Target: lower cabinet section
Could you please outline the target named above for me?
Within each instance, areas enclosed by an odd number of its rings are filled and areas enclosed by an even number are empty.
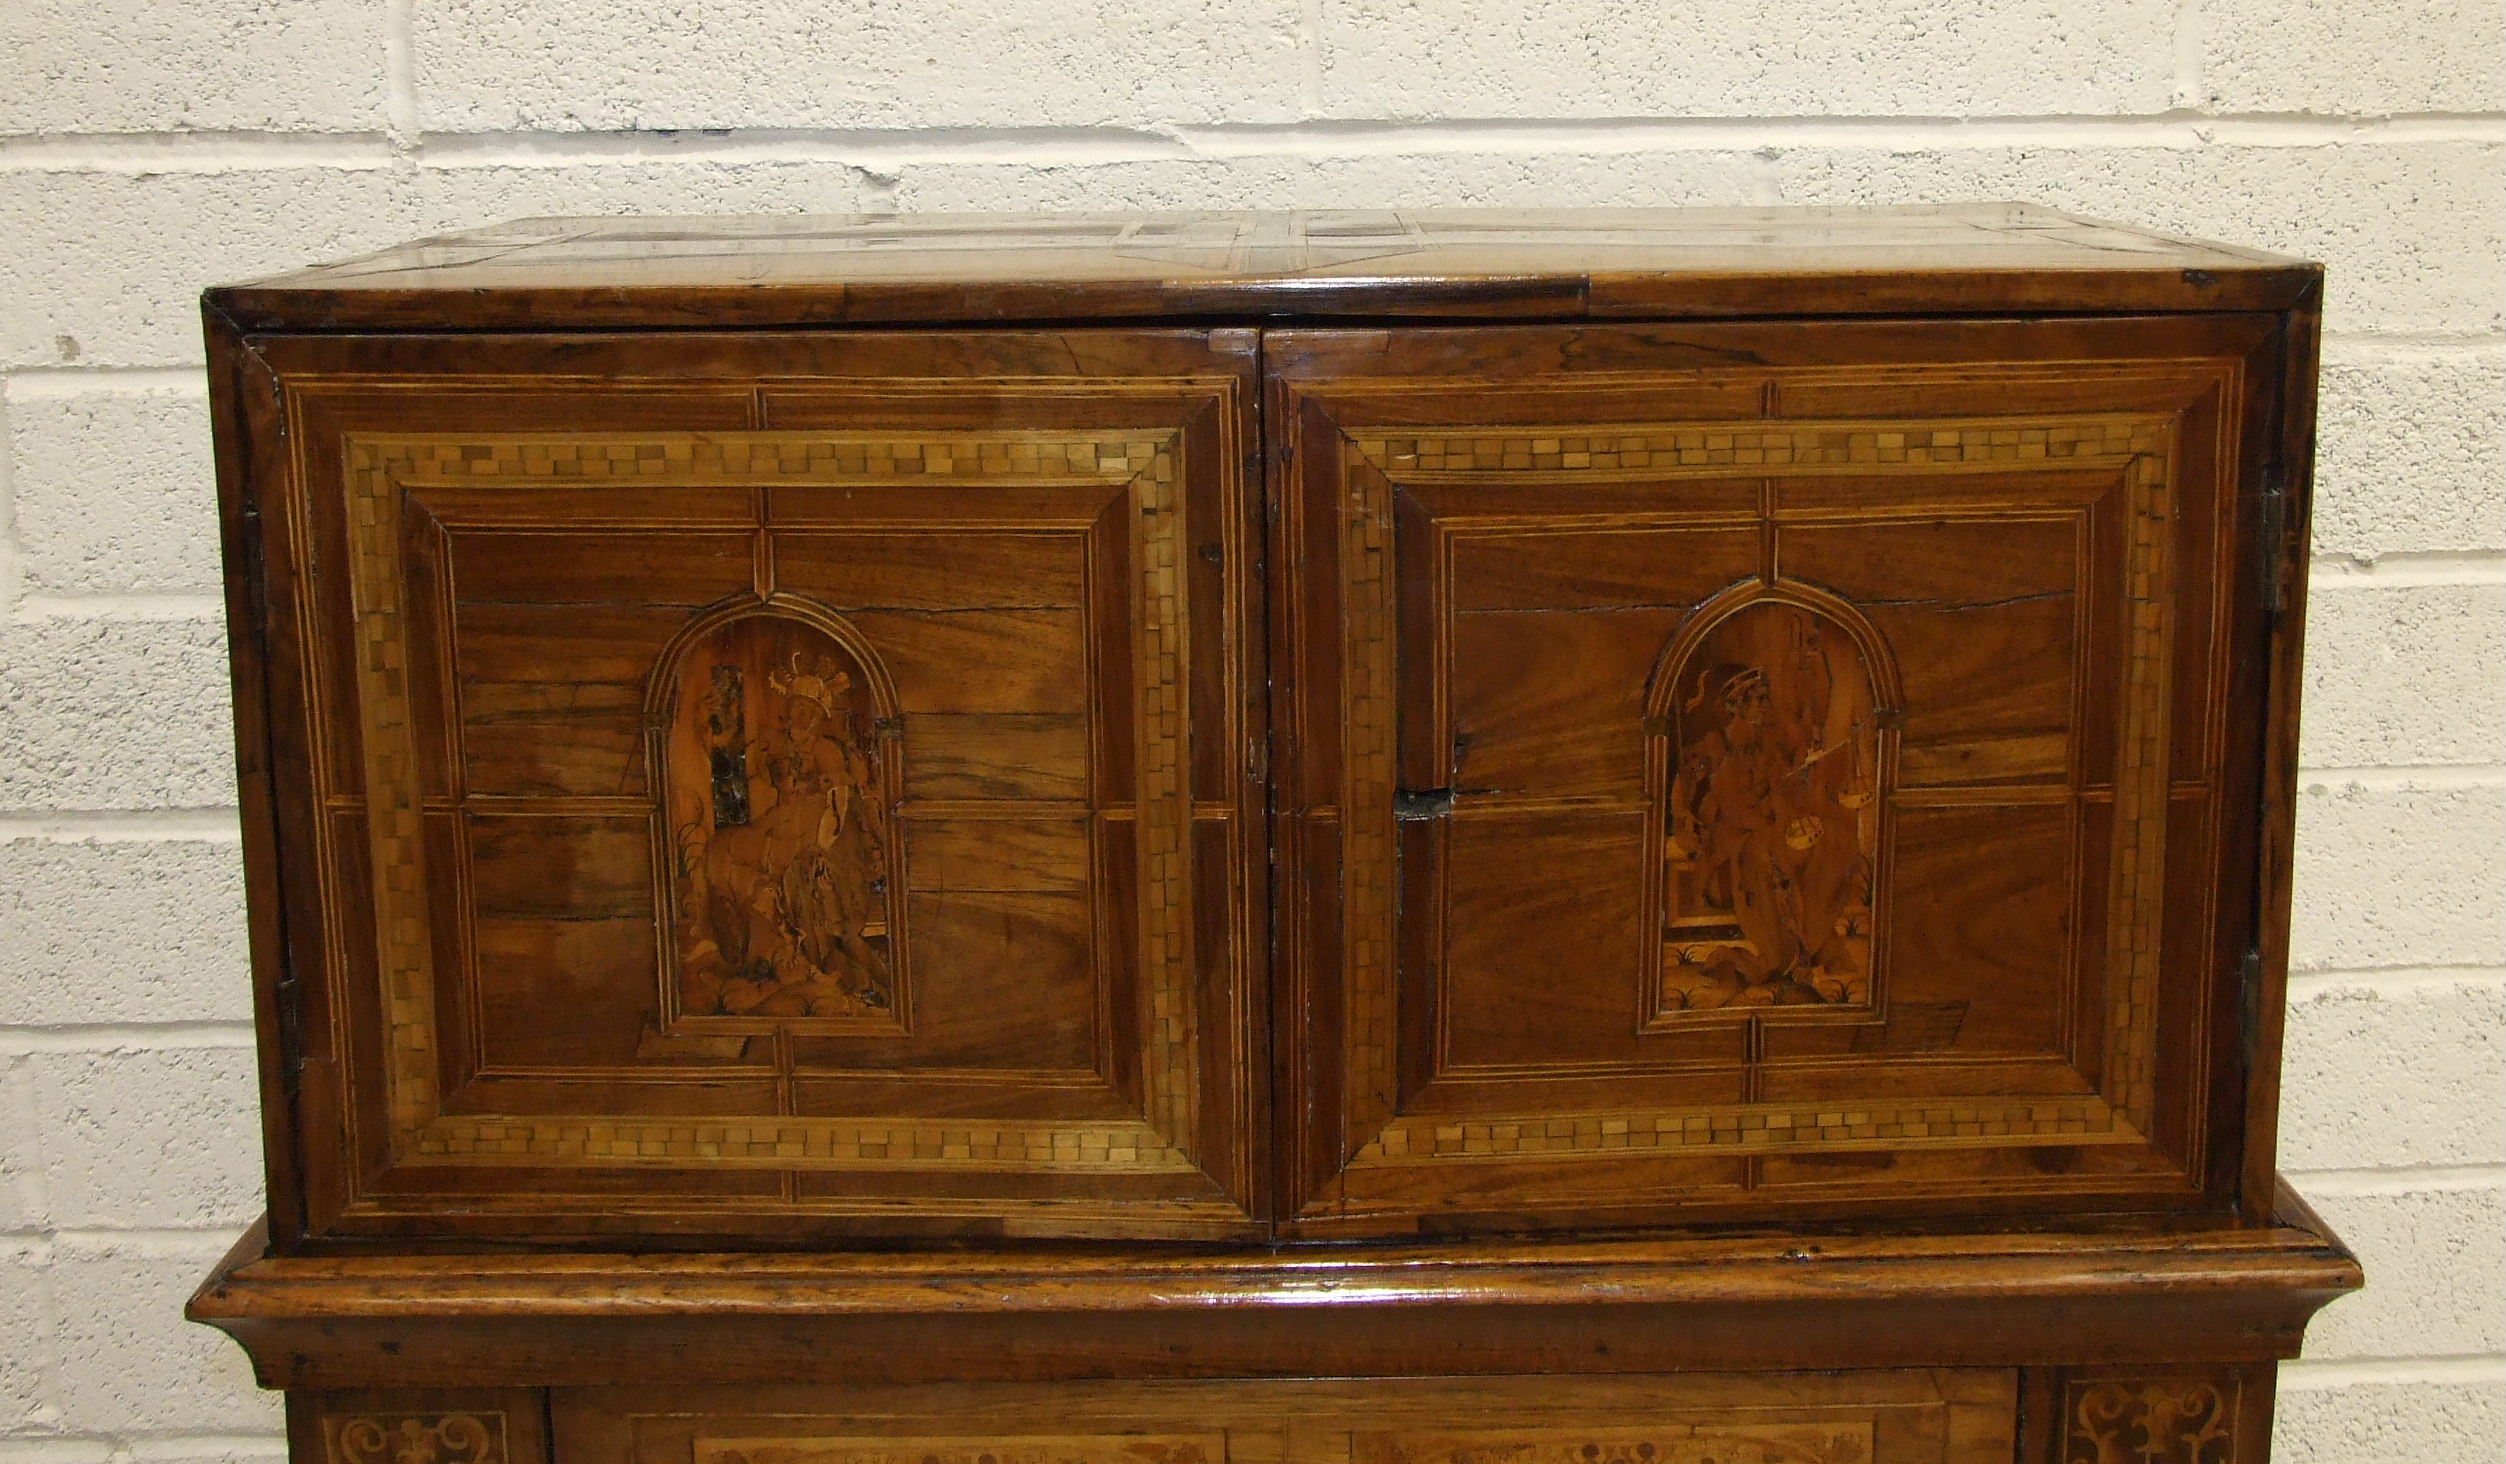
[[[2266,1458],[2273,1368],[2263,1364],[2168,1373],[2035,1369],[1940,1369],[1822,1373],[951,1384],[897,1387],[773,1386],[291,1394],[294,1464],[1233,1464],[2014,1464],[2251,1464]]]

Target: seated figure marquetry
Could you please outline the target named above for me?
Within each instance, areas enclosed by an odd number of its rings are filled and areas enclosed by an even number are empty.
[[[1881,830],[1893,781],[1894,741],[1882,729],[1902,716],[1882,692],[1885,649],[1876,630],[1835,596],[1783,586],[1762,593],[1753,584],[1702,608],[1668,649],[1654,696],[1656,725],[1667,725],[1669,785],[1662,840],[1660,1013],[1699,1013],[1764,1008],[1869,1009],[1876,1004]]]
[[[833,612],[788,601],[740,605],[699,618],[655,667],[655,761],[664,769],[656,830],[666,900],[663,951],[669,1001],[680,1026],[729,1030],[733,1025],[801,1023],[814,1030],[905,1031],[902,850],[890,826],[897,794],[895,694],[865,642]]]

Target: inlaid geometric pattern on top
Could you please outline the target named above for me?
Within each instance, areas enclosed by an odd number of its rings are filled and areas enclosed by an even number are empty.
[[[2166,836],[2173,579],[2175,418],[2166,415],[2100,414],[1958,421],[1776,421],[1422,429],[1350,428],[1341,440],[1340,579],[1342,602],[1342,968],[1346,974],[1345,1130],[1354,1146],[1351,1168],[1632,1151],[1785,1153],[1973,1147],[1979,1140],[2022,1145],[2145,1144],[2153,1117]],[[2124,482],[2129,506],[2122,602],[2125,684],[2120,690],[2112,798],[2114,856],[2106,898],[2104,1072],[2101,1093],[1704,1104],[1676,1109],[1600,1105],[1568,1115],[1527,1112],[1393,1115],[1399,1017],[1394,960],[1399,938],[1392,815],[1396,675],[1391,533],[1395,495],[1411,484],[1429,492],[1530,473],[1550,482],[1648,482],[1758,475],[1773,483],[1837,474],[1878,480],[2014,470],[2108,471]],[[1803,1008],[1756,1008],[1753,1022]],[[1829,506],[1820,522],[1850,521],[1850,513]],[[1573,512],[1544,504],[1539,511],[1564,520]]]
[[[1189,750],[1179,701],[1186,682],[1176,434],[969,432],[942,437],[824,432],[652,433],[633,437],[481,434],[352,436],[346,450],[366,807],[376,880],[374,920],[387,1003],[387,1108],[397,1151],[471,1163],[682,1163],[779,1168],[916,1165],[1074,1168],[1103,1172],[1180,1173],[1194,1168],[1182,1147],[1194,1132],[1198,1063],[1191,1003]],[[1129,494],[1141,639],[1134,656],[1139,728],[1132,819],[1138,830],[1140,963],[1149,1008],[1140,1076],[1149,1123],[948,1122],[792,1117],[675,1118],[446,1114],[437,1091],[440,1060],[416,742],[411,716],[401,515],[408,496],[434,487],[514,491],[600,481],[646,485],[827,487],[898,482],[982,485],[1093,484]]]

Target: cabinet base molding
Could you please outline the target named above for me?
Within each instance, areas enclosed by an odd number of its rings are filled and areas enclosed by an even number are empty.
[[[2360,1283],[2356,1261],[2289,1190],[2271,1227],[2252,1229],[1500,1242],[1322,1251],[1016,1253],[266,1256],[251,1234],[194,1297],[189,1312],[244,1345],[264,1386],[331,1398],[341,1390],[490,1387],[649,1391],[654,1386],[1025,1386],[1118,1378],[1147,1383],[1328,1377],[1417,1378],[1461,1388],[1524,1373],[1612,1389],[1629,1375],[1904,1369],[2119,1369],[2061,1406],[2080,1417],[2196,1407],[2146,1391],[2187,1365],[2259,1365],[2295,1355],[2312,1312]],[[493,1391],[397,1405],[382,1426],[443,1455],[425,1464],[494,1464],[455,1455],[450,1419],[492,1413]],[[319,1459],[353,1464],[325,1432]]]

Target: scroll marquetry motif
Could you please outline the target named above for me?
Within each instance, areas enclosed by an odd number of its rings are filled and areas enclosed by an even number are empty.
[[[1832,597],[1750,591],[1705,612],[1673,645],[1654,699],[1667,705],[1653,719],[1667,734],[1668,795],[1662,840],[1659,1013],[1700,1013],[1758,1007],[1868,1008],[1875,996],[1874,905],[1886,785],[1881,718],[1897,714],[1881,702],[1872,662],[1875,633]]]
[[[699,620],[657,669],[655,731],[661,768],[660,857],[670,908],[663,926],[669,993],[683,1022],[714,1029],[798,1023],[808,1030],[905,1031],[902,853],[888,813],[896,798],[894,694],[866,644],[830,612],[787,603],[749,606]]]
[[[2073,1382],[2068,1393],[2063,1464],[2237,1464],[2235,1427],[2236,1391],[2233,1385],[2197,1379],[2152,1381],[2108,1380]]]
[[[327,1464],[506,1464],[505,1419],[501,1413],[457,1413],[331,1416],[322,1420]]]

